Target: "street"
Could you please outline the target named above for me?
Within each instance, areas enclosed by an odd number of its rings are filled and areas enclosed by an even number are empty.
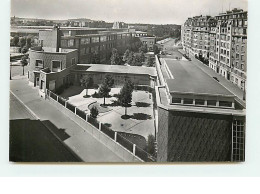
[[[10,136],[9,140],[10,142],[10,146],[9,157],[10,161],[19,162],[75,162],[80,162],[80,160],[64,147],[60,141],[58,141],[43,123],[35,118],[26,108],[14,95],[10,93]]]

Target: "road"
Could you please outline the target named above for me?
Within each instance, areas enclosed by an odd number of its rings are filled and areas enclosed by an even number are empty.
[[[79,158],[75,157],[69,150],[65,148],[63,144],[56,138],[53,135],[43,123],[35,118],[26,108],[14,95],[10,93],[10,146],[9,157],[10,161],[19,162],[80,162]]]

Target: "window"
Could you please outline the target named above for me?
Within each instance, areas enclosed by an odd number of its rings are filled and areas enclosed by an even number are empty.
[[[55,72],[60,72],[62,70],[62,66],[61,61],[52,61],[52,71]]]
[[[107,37],[105,36],[101,36],[100,38],[100,42],[105,42],[107,39]]]
[[[181,103],[181,98],[172,98],[172,103]]]
[[[183,104],[193,104],[193,99],[190,99],[184,98]]]
[[[96,43],[99,42],[99,37],[92,37],[92,43]]]
[[[232,102],[226,101],[219,101],[219,106],[224,107],[232,107]]]
[[[81,44],[83,45],[91,43],[90,42],[90,38],[81,38]]]
[[[244,142],[245,137],[244,132],[244,122],[240,120],[234,120],[232,124],[233,125],[232,130],[233,128],[233,142],[232,140],[233,146],[233,153],[232,160],[235,161],[244,161],[245,154],[244,151],[245,147]]]
[[[207,100],[207,105],[210,106],[216,106],[216,100]]]
[[[35,67],[38,67],[43,68],[44,67],[43,64],[43,60],[36,60],[35,65]]]
[[[68,47],[73,47],[74,45],[74,39],[70,39],[69,41],[68,39]]]
[[[71,64],[74,65],[76,64],[76,59],[74,58],[71,59]]]
[[[195,99],[195,105],[204,105],[205,100],[201,99]]]

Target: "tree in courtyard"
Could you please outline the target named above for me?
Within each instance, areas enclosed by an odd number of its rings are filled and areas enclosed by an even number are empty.
[[[155,155],[155,138],[151,133],[148,137],[147,146],[147,152],[153,156]]]
[[[23,76],[24,74],[24,67],[28,65],[27,57],[25,56],[23,56],[21,60],[21,62],[23,69]]]
[[[125,106],[125,115],[127,115],[127,107],[130,107],[132,100],[132,94],[134,87],[133,83],[129,80],[128,79],[125,83],[118,96],[118,101],[124,108]]]
[[[95,119],[96,119],[99,113],[98,109],[94,106],[90,109],[90,116]]]
[[[107,74],[104,79],[103,82],[104,84],[108,85],[108,87],[112,88],[114,84],[114,80],[112,76],[108,74]]]
[[[118,49],[113,48],[112,50],[111,61],[111,65],[120,65],[121,63],[121,59],[119,54],[117,50]]]
[[[26,39],[23,37],[22,36],[19,40],[19,45],[22,49],[26,44]]]
[[[130,51],[131,50],[127,49],[124,54],[123,59],[123,61],[127,62],[130,52]]]
[[[89,90],[92,86],[93,88],[94,83],[93,78],[89,76],[83,76],[80,80],[81,86],[85,87],[86,91],[86,98],[88,95],[88,88]]]
[[[155,55],[159,54],[159,49],[157,45],[153,45],[153,50]]]
[[[154,59],[150,56],[149,55],[146,62],[146,66],[151,67],[155,66],[154,65]]]
[[[100,87],[99,86],[99,91],[100,97],[101,95],[104,99],[104,101],[103,105],[105,105],[105,98],[108,97],[109,97],[109,93],[111,90],[111,89],[106,83],[102,83]]]

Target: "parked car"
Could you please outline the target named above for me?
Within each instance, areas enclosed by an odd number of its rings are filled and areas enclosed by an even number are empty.
[[[216,77],[214,77],[212,78],[219,82],[219,79]]]

